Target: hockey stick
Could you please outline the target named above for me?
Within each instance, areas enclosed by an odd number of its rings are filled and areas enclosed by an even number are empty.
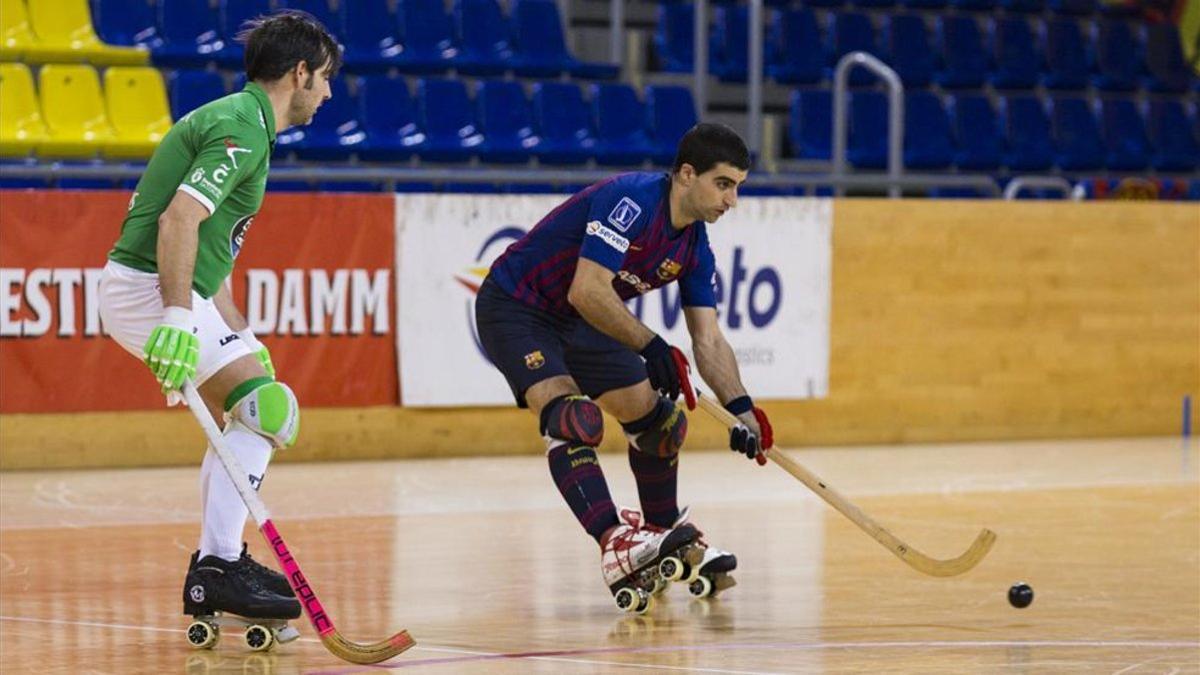
[[[932,558],[903,542],[818,477],[777,448],[764,449],[763,454],[809,488],[839,512],[908,565],[919,572],[932,576],[945,577],[960,575],[975,567],[989,552],[996,539],[996,533],[984,528],[965,552],[956,558],[944,560]],[[697,390],[699,404],[708,413],[729,428],[742,423],[736,416],[728,411],[713,397]]]
[[[352,642],[342,637],[321,604],[311,586],[271,520],[268,510],[252,486],[238,460],[224,444],[224,438],[192,382],[188,380],[182,390],[189,408],[199,423],[263,536],[267,540],[291,587],[302,604],[305,612],[327,650],[341,659],[358,664],[374,664],[392,658],[416,644],[407,631],[402,631],[385,640],[365,645]]]

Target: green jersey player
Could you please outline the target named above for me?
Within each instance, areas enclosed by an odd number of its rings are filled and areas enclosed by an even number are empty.
[[[99,307],[106,329],[123,348],[145,361],[171,403],[181,400],[179,390],[187,379],[193,380],[215,419],[225,419],[224,440],[248,474],[251,484],[259,485],[274,450],[292,445],[299,431],[299,408],[291,388],[277,380],[268,354],[232,301],[227,280],[264,196],[270,156],[278,130],[310,122],[318,107],[332,96],[329,83],[340,65],[339,47],[325,28],[310,15],[290,10],[253,20],[238,38],[245,43],[246,88],[200,107],[176,122],[155,151],[131,199],[129,209],[102,276]],[[226,612],[256,619],[284,620],[300,616],[300,607],[284,577],[256,563],[245,552],[242,534],[248,511],[211,448],[201,466],[203,513],[199,550],[192,556],[183,593],[185,613],[201,617]]]

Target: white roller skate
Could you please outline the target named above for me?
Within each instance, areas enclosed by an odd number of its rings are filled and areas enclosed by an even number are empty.
[[[602,572],[619,609],[640,614],[647,612],[653,605],[653,595],[666,587],[659,574],[660,563],[669,558],[680,559],[681,551],[693,544],[700,534],[691,525],[684,523],[680,526],[669,529],[642,527],[640,513],[622,508],[619,524],[607,533],[602,542]]]
[[[703,534],[696,530],[698,536],[674,555],[664,557],[659,564],[659,573],[664,582],[677,582],[686,583],[690,594],[697,598],[712,597],[736,584],[735,580],[729,575],[737,566],[736,555],[708,545],[702,538]],[[688,523],[689,510],[686,506],[673,524],[673,528],[687,527],[696,528]],[[646,529],[662,529],[646,523]]]

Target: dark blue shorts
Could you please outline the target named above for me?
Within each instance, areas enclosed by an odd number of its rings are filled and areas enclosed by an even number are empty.
[[[489,358],[505,377],[519,407],[528,407],[523,394],[533,385],[548,378],[563,375],[571,376],[585,395],[595,398],[608,391],[633,385],[647,378],[644,362],[636,353],[611,337],[597,330],[581,318],[562,317],[522,303],[509,295],[488,276],[481,287],[475,302],[476,324],[481,342]]]

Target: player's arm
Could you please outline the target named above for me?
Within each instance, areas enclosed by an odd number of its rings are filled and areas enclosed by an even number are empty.
[[[226,279],[220,286],[217,292],[213,297],[214,304],[222,318],[230,328],[234,330],[239,337],[264,368],[268,376],[275,377],[275,370],[268,349],[259,341],[250,328],[247,321],[237,307],[232,296],[230,279]]]
[[[656,335],[630,312],[611,285],[616,274],[606,267],[587,258],[581,257],[568,293],[568,301],[588,323],[635,351],[641,351]]]

